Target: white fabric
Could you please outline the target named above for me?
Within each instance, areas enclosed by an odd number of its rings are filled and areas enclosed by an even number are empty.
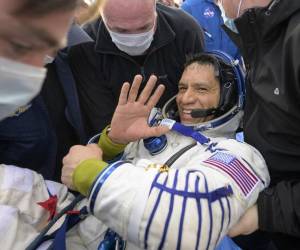
[[[139,229],[135,237],[139,239],[139,246],[142,250],[147,243],[148,249],[157,249],[160,245],[165,249],[176,249],[178,243],[184,249],[195,249],[199,239],[198,249],[214,249],[220,238],[224,236],[232,225],[236,223],[245,210],[254,204],[260,191],[269,185],[269,176],[266,165],[261,155],[252,147],[245,143],[241,143],[234,140],[221,138],[212,139],[210,145],[197,145],[185,153],[176,161],[168,172],[161,173],[157,181],[163,187],[175,191],[184,191],[186,187],[189,193],[206,192],[205,180],[210,192],[223,187],[231,186],[234,194],[211,203],[212,221],[211,225],[209,202],[205,199],[199,199],[198,205],[195,199],[177,194],[173,196],[170,192],[165,191],[160,194],[159,188],[154,187],[149,194],[142,197],[138,194],[140,189],[149,190],[155,177],[153,171],[159,174],[159,168],[150,167],[140,163],[142,159],[147,159],[159,166],[165,163],[172,155],[193,142],[191,139],[172,132],[167,134],[168,146],[162,153],[152,156],[143,146],[141,141],[129,145],[126,149],[125,154],[127,159],[132,159],[133,163],[126,163],[117,168],[103,183],[98,193],[96,187],[89,197],[96,197],[94,215],[124,238],[128,238],[129,231],[133,230],[129,220],[136,214],[143,214],[142,220],[136,217]],[[236,181],[227,174],[206,162],[211,157],[222,152],[233,157],[252,175],[258,180],[249,190],[249,192],[245,195]],[[140,204],[146,203],[145,210]],[[182,222],[182,231],[178,230]],[[197,233],[201,225],[200,235]],[[199,205],[201,209],[197,210]],[[187,171],[195,171],[190,173]]]
[[[66,207],[75,197],[70,193],[64,185],[50,181],[44,181],[43,177],[32,170],[12,166],[0,165],[0,235],[1,233],[0,242],[1,250],[16,250],[25,249],[38,235],[42,228],[48,224],[49,213],[36,203],[47,200],[49,197],[48,190],[54,195],[58,196],[57,213]],[[106,226],[93,216],[89,216],[84,221],[77,225],[68,233],[67,242],[67,249],[78,250],[96,250],[102,240],[107,228]],[[59,228],[64,219],[57,222],[51,231]],[[74,209],[78,209],[87,203],[85,199]],[[49,243],[46,243],[38,249],[45,249]]]

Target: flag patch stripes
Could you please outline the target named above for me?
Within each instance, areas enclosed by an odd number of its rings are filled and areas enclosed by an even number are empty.
[[[245,196],[247,197],[252,191],[255,187],[259,181],[259,178],[253,173],[238,159],[234,156],[226,153],[221,152],[217,152],[212,156],[203,162],[208,164],[224,172],[232,178]]]

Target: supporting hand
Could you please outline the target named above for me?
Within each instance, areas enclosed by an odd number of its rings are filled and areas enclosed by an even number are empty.
[[[165,88],[163,85],[159,85],[156,89],[153,95],[151,95],[156,83],[157,79],[153,74],[149,79],[145,87],[138,97],[138,93],[142,80],[142,76],[138,75],[134,79],[132,86],[127,82],[123,84],[120,95],[118,105],[114,113],[111,124],[111,130],[108,135],[113,142],[120,144],[126,144],[139,139],[162,135],[169,131],[168,127],[162,126],[150,127],[148,124],[148,118],[152,108],[156,105],[163,93]]]
[[[73,184],[73,174],[77,166],[83,161],[89,159],[93,159],[102,160],[102,151],[98,146],[97,144],[90,144],[86,146],[78,145],[76,145],[70,148],[69,152],[63,159],[63,163],[62,174],[61,179],[63,183],[73,190],[77,190]]]
[[[257,230],[258,230],[258,214],[257,205],[254,205],[246,211],[246,212],[240,219],[237,224],[234,225],[230,230],[228,234],[230,237],[234,237],[240,235],[245,235],[250,234]]]

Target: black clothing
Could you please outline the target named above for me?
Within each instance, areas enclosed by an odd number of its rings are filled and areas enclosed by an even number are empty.
[[[235,22],[241,37],[243,55],[247,69],[246,103],[245,107],[244,124],[245,141],[258,149],[264,157],[268,166],[271,177],[271,186],[260,194],[258,201],[259,223],[259,229],[270,232],[279,232],[294,236],[299,238],[290,238],[289,243],[300,249],[300,46],[300,1],[273,0],[266,8],[249,9],[239,18]],[[274,242],[278,241],[279,237]]]
[[[101,22],[101,18],[102,17],[98,18],[93,21],[88,23],[83,26],[83,30],[95,41],[97,38],[97,34],[99,26]]]
[[[23,112],[19,112],[15,115],[7,118],[0,122],[0,160],[1,164],[13,165],[31,169],[43,175],[45,179],[54,179],[54,173],[56,150],[56,137],[50,122],[44,102],[41,96],[37,95],[26,107],[27,109]]]
[[[168,99],[177,93],[177,84],[180,78],[187,55],[193,53],[199,53],[203,51],[203,35],[201,29],[195,20],[181,10],[166,7],[159,4],[157,6],[157,26],[152,43],[146,54],[146,58],[141,60],[136,61],[135,58],[128,55],[118,49],[112,41],[110,35],[102,22],[100,22],[98,30],[96,43],[92,42],[79,45],[72,48],[69,53],[69,61],[77,86],[79,99],[87,134],[90,136],[100,132],[110,122],[117,103],[122,84],[126,81],[131,82],[136,74],[140,74],[144,77],[143,87],[151,74],[155,74],[158,78],[158,83],[162,83],[166,86],[166,90],[159,103],[158,106],[162,106]],[[144,61],[142,65],[137,61]]]
[[[67,106],[66,95],[63,89],[63,84],[59,80],[56,69],[56,63],[52,63],[47,66],[48,71],[47,76],[42,89],[41,94],[45,102],[51,123],[51,125],[55,132],[57,144],[56,145],[57,148],[53,157],[53,159],[55,162],[55,166],[53,166],[54,174],[51,178],[47,178],[59,182],[61,181],[61,176],[62,160],[65,155],[69,152],[70,147],[76,144],[80,144],[80,139],[72,125],[67,118]],[[50,147],[50,144],[44,145]]]

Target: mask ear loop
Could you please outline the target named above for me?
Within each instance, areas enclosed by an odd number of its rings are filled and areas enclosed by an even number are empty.
[[[243,0],[240,0],[239,4],[236,18],[238,18],[240,14],[240,11]]]

